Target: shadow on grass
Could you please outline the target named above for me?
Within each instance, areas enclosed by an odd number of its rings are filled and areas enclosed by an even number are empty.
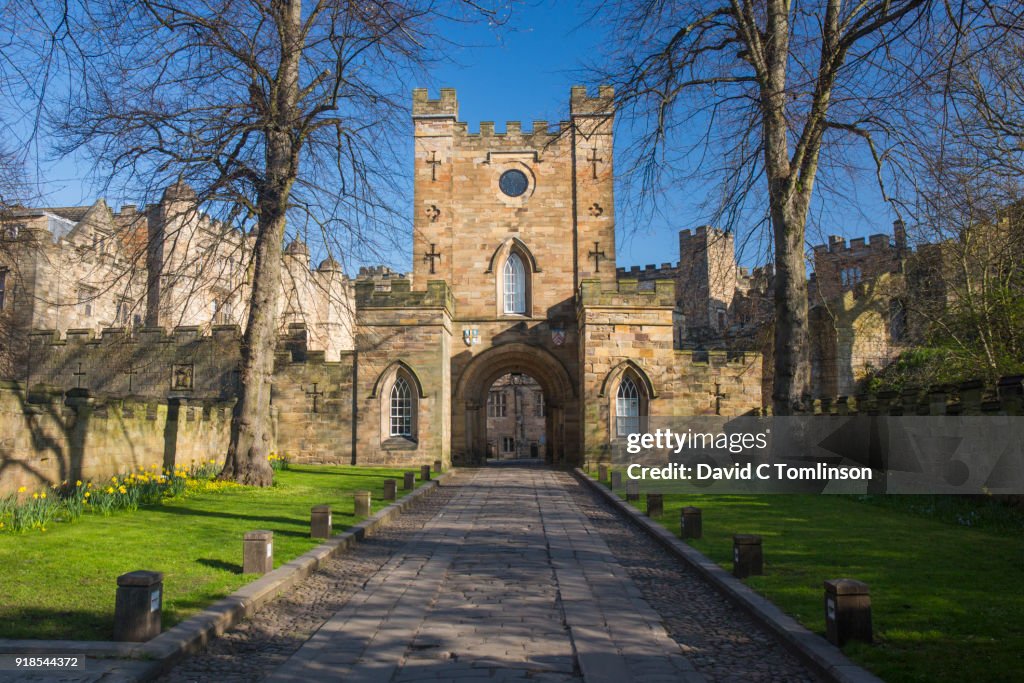
[[[257,522],[272,522],[276,524],[295,526],[307,526],[308,522],[292,518],[273,516],[250,515],[206,510],[175,506],[161,506],[158,511],[166,513],[183,516],[209,517],[246,520],[251,520]],[[338,516],[342,514],[334,510],[333,515]]]
[[[0,638],[30,639],[35,640],[80,639],[83,633],[88,634],[90,640],[111,640],[113,636],[113,619],[114,603],[112,590],[109,612],[78,609],[59,610],[55,609],[22,607],[0,610]],[[31,647],[27,647],[24,654],[33,654]]]
[[[216,569],[224,570],[236,574],[243,574],[243,567],[238,564],[211,558],[200,558],[195,561],[199,564]]]
[[[350,472],[335,472],[318,469],[304,469],[299,466],[292,466],[287,471],[293,474],[302,475],[308,474],[321,476],[352,477],[362,479],[394,479],[400,482],[402,481],[402,472],[396,473],[374,473],[370,472],[364,473],[360,472],[356,473]],[[418,470],[413,473],[419,476]],[[311,468],[314,466],[302,466]],[[410,468],[409,472],[413,472]]]

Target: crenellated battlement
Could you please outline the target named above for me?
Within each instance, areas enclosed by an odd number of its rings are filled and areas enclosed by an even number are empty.
[[[445,117],[458,118],[458,103],[456,90],[451,88],[441,88],[438,99],[430,99],[428,89],[422,88],[413,89],[412,97],[413,101],[412,112],[413,117]]]
[[[676,349],[675,353],[678,360],[688,366],[700,367],[698,366],[723,367],[730,366],[745,367],[762,360],[762,354],[755,352],[739,352],[721,349],[698,350],[686,349]]]
[[[237,325],[213,325],[208,334],[204,334],[200,326],[178,326],[169,331],[163,327],[126,328],[122,327],[104,328],[98,336],[93,329],[68,329],[63,336],[55,329],[34,330],[28,334],[32,347],[52,346],[81,346],[90,345],[99,346],[130,343],[135,344],[154,344],[171,343],[186,344],[207,339],[219,342],[239,342],[241,338],[241,328]]]
[[[1024,375],[1004,376],[994,383],[972,380],[954,385],[934,385],[926,387],[908,386],[899,391],[889,390],[855,395],[816,399],[809,404],[805,414],[826,415],[841,415],[939,416],[956,415],[1024,415]]]
[[[878,252],[882,251],[889,252],[896,249],[896,244],[888,235],[882,234],[869,235],[866,241],[864,237],[853,238],[847,243],[844,237],[837,235],[830,235],[827,244],[814,245],[811,250],[816,254],[834,254],[857,255],[867,251]]]
[[[678,263],[675,264],[667,262],[660,265],[652,264],[648,264],[644,266],[618,267],[616,270],[617,279],[624,279],[635,278],[642,282],[664,279],[673,279],[677,276]]]
[[[374,280],[358,280],[355,285],[356,295],[356,304],[358,309],[380,308],[444,308],[450,313],[454,311],[454,296],[446,281],[440,280],[431,280],[427,282],[426,290],[411,290],[411,280],[403,278],[390,279],[390,288],[382,289]]]
[[[609,115],[614,114],[614,88],[607,85],[598,86],[597,96],[590,96],[586,86],[579,85],[571,87],[570,112],[572,116]]]
[[[641,288],[639,279],[619,279],[614,288],[603,287],[601,280],[587,279],[580,284],[579,305],[583,307],[593,306],[608,307],[640,307],[649,308],[666,307],[671,308],[675,306],[675,283],[672,279],[656,280],[654,288]]]

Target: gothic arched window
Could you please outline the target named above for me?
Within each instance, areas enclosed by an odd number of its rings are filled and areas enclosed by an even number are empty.
[[[398,376],[390,392],[390,436],[411,438],[413,434],[413,398],[411,389],[405,377]]]
[[[504,300],[504,313],[509,314],[526,314],[526,270],[520,256],[516,252],[511,252],[506,260],[504,268],[504,284],[503,288]]]
[[[630,376],[626,374],[620,383],[616,397],[616,436],[627,436],[640,431],[640,393],[636,384]]]

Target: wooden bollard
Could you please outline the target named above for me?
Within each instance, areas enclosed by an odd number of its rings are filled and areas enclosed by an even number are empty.
[[[420,477],[421,481],[431,481],[431,465],[422,465],[421,470]]]
[[[737,578],[744,578],[763,574],[763,558],[762,537],[758,535],[746,534],[737,534],[732,537],[734,541],[733,556],[733,575]]]
[[[311,508],[311,538],[329,538],[332,533],[332,515],[330,505],[318,505]]]
[[[599,482],[606,482],[608,479],[608,467],[604,464],[600,464],[598,467],[598,478]]]
[[[681,538],[698,539],[702,538],[702,514],[700,509],[692,506],[683,507],[680,514],[680,534]]]
[[[383,494],[383,500],[394,501],[397,496],[397,480],[393,479],[388,479],[384,481]]]
[[[611,490],[616,491],[621,490],[622,486],[622,475],[621,471],[613,471],[610,473],[611,481]]]
[[[829,641],[839,647],[852,640],[869,643],[873,640],[870,593],[867,583],[851,579],[836,579],[824,581],[825,598],[826,634]]]
[[[663,514],[664,510],[663,494],[652,493],[648,493],[646,498],[647,508],[647,516],[652,518],[659,517]]]
[[[113,630],[114,640],[124,642],[145,642],[159,635],[161,631],[162,597],[163,573],[156,571],[139,570],[120,575],[117,579],[117,586]]]
[[[263,574],[273,570],[273,532],[266,530],[257,530],[244,533],[243,541],[243,573]]]
[[[631,479],[626,482],[626,500],[632,502],[638,501],[640,497],[639,486],[639,482]]]
[[[441,473],[442,469],[442,461],[440,460],[435,460],[433,464],[433,472],[438,474]]]
[[[354,491],[354,514],[358,517],[368,517],[371,513],[371,492],[366,490]]]

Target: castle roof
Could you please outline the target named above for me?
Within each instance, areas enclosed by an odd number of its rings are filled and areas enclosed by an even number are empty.
[[[337,272],[341,271],[341,267],[339,263],[330,256],[321,262],[318,268],[319,271],[330,271]]]
[[[287,245],[284,251],[286,255],[303,255],[308,256],[309,252],[308,248],[303,241],[299,239],[296,239]]]

